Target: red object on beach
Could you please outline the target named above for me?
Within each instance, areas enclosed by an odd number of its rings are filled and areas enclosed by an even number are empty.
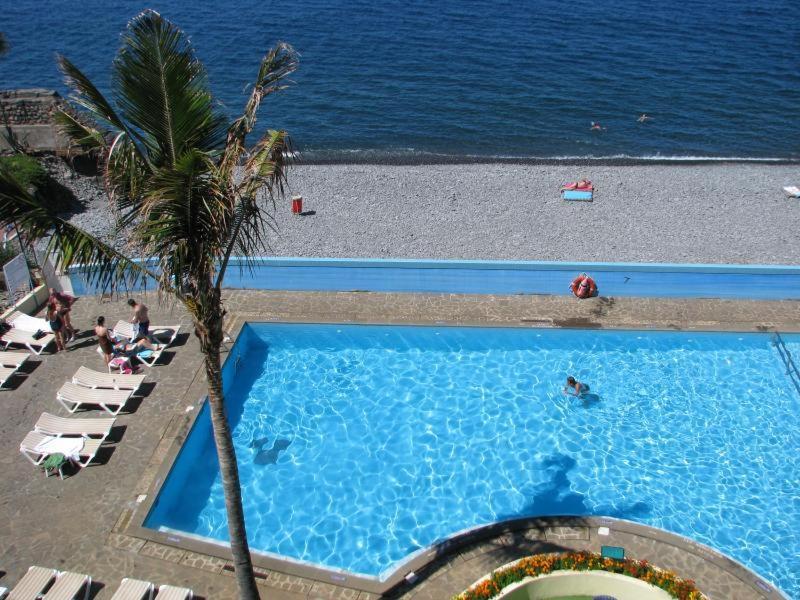
[[[292,199],[292,209],[291,207],[292,214],[301,214],[303,210],[302,205],[303,200],[302,196],[293,196]]]
[[[587,191],[593,191],[593,185],[591,181],[583,179],[577,182],[571,182],[564,185],[561,188],[562,191],[566,190]]]

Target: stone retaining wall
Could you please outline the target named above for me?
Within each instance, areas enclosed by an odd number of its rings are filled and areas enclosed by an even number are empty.
[[[19,144],[28,151],[39,152],[55,152],[66,149],[66,141],[56,130],[52,121],[52,116],[54,112],[67,106],[64,100],[56,91],[52,90],[34,88],[30,89],[10,90],[0,91],[0,103],[2,119],[0,123],[4,129],[7,122]],[[11,150],[4,134],[0,139],[0,151]]]

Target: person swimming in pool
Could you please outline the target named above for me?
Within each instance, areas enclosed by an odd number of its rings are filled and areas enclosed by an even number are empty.
[[[579,397],[589,392],[589,385],[578,381],[572,376],[568,376],[566,384],[563,390],[563,394],[572,396]]]

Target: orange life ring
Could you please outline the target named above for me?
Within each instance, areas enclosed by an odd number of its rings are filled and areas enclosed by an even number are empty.
[[[596,284],[592,278],[584,274],[582,274],[575,278],[570,285],[571,290],[575,296],[582,299],[591,297],[595,295],[597,291],[597,287]]]

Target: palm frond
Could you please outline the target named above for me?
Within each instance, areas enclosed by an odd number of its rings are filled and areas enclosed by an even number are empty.
[[[237,190],[240,195],[255,197],[258,192],[265,188],[271,198],[284,193],[284,186],[287,180],[287,171],[292,153],[290,138],[285,131],[269,130],[254,147],[244,166],[242,179]]]
[[[258,74],[243,114],[231,124],[228,130],[223,163],[223,168],[227,173],[232,174],[245,151],[246,138],[255,126],[258,110],[263,99],[268,95],[285,88],[287,84],[282,82],[297,69],[299,62],[299,56],[291,45],[281,42],[274,46],[261,61]]]
[[[117,282],[121,282],[136,285],[147,277],[157,278],[156,274],[151,271],[143,264],[121,253],[92,235],[58,217],[39,200],[25,189],[7,168],[0,166],[0,222],[13,222],[32,239],[38,239],[50,236],[48,251],[54,254],[59,265],[63,268],[78,265],[91,265],[92,269],[87,269],[85,274],[89,283],[103,290],[112,290]]]
[[[266,230],[275,231],[270,215],[259,206],[257,199],[260,192],[266,190],[268,199],[274,208],[275,195],[283,195],[286,181],[286,172],[291,154],[291,146],[288,134],[284,131],[269,130],[256,145],[244,166],[241,180],[235,188],[235,196],[238,200],[234,208],[234,218],[225,243],[225,254],[220,263],[216,284],[220,287],[230,258],[234,252],[244,259],[243,266],[248,267],[252,265],[247,258],[262,251],[267,244]]]
[[[67,136],[72,144],[91,150],[100,150],[105,148],[106,144],[104,133],[97,129],[86,125],[77,120],[73,115],[63,111],[59,111],[53,114],[53,119],[59,132]]]
[[[189,40],[181,30],[154,11],[145,11],[131,21],[114,64],[112,79],[116,99],[122,114],[135,130],[147,149],[150,160],[156,168],[174,164],[188,149],[195,148],[204,152],[220,149],[224,140],[224,116],[216,109],[209,91],[205,69],[195,56]]]
[[[109,102],[87,77],[67,58],[59,55],[57,59],[59,68],[64,76],[66,85],[73,91],[70,97],[71,101],[86,110],[91,118],[95,121],[111,130],[124,131],[131,135],[126,124],[120,117]]]
[[[135,234],[147,254],[161,257],[162,280],[169,280],[173,286],[191,286],[198,273],[213,273],[216,269],[215,265],[221,254],[220,240],[228,229],[231,212],[224,190],[219,187],[212,156],[196,149],[185,153],[170,167],[158,171],[148,183],[148,192],[139,210],[141,221],[136,227]]]
[[[114,139],[107,152],[104,174],[106,189],[120,228],[126,228],[137,220],[144,192],[147,186],[147,179],[150,173],[149,166],[142,162],[134,144],[123,131]]]

